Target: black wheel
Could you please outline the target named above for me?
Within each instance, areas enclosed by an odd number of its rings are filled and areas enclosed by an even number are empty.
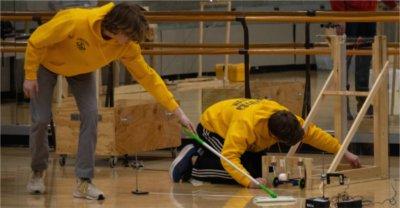
[[[115,156],[111,156],[109,159],[109,164],[110,168],[114,168],[116,166],[118,158]]]
[[[299,187],[302,189],[304,189],[306,185],[305,180],[303,177],[302,179],[300,179],[299,183]]]
[[[123,160],[123,166],[125,167],[129,167],[129,158],[128,154],[125,154]]]
[[[275,177],[273,180],[273,186],[276,187],[279,185],[279,181],[278,177]]]
[[[66,162],[66,157],[68,156],[64,155],[60,155],[59,160],[59,164],[61,167],[65,166]]]

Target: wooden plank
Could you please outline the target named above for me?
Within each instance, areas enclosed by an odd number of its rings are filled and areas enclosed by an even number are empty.
[[[388,166],[389,163],[388,158],[388,95],[388,73],[382,73],[381,84],[377,90],[377,95],[373,101],[374,105],[374,157],[375,165],[380,168],[381,173],[380,174],[382,178],[387,178],[389,173]],[[372,62],[373,62],[373,70],[374,74],[379,74],[383,70],[382,67],[384,62],[388,63],[387,58],[387,49],[386,45],[387,41],[385,36],[375,36],[373,47],[374,54]]]
[[[366,96],[364,97],[368,96],[368,92],[358,91],[326,91],[322,94],[326,95],[330,95],[345,96]]]
[[[168,112],[158,104],[151,102],[153,103],[141,104],[133,104],[133,105],[126,103],[125,106],[121,104],[118,104],[115,120],[116,124],[116,151],[122,154],[130,154],[140,152],[179,146],[181,144],[180,129],[180,125],[176,116]]]
[[[99,69],[95,71],[95,75],[96,91],[96,99],[99,100],[100,94],[100,90],[102,85],[101,72],[102,69]],[[99,103],[98,101],[98,106],[102,106]]]
[[[303,99],[304,82],[280,82],[257,80],[250,82],[253,98],[260,99],[271,99],[275,100],[289,109],[294,113],[298,115],[301,114],[301,110]],[[202,96],[202,107],[203,111],[210,106],[215,103],[224,100],[234,98],[244,98],[244,84],[239,85],[234,85],[224,88],[217,88],[203,89]]]
[[[56,127],[56,153],[59,154],[75,155],[77,152],[80,124],[80,121],[72,117],[80,115],[76,109],[61,109],[56,112],[54,116],[54,120]],[[115,115],[113,108],[99,108],[99,115],[101,118],[98,123],[98,136],[95,154],[101,156],[114,156],[118,155],[115,148],[115,126],[114,119]]]
[[[346,55],[345,36],[332,36],[332,49],[334,65],[335,72],[334,75],[334,81],[333,85],[336,91],[346,91],[346,74],[347,76],[346,69]],[[343,141],[345,137],[347,130],[347,123],[346,98],[340,96],[335,98],[334,105],[334,124],[335,136],[339,141]]]
[[[112,68],[113,71],[114,69],[114,85],[115,87],[119,86],[120,82],[120,73],[121,69],[119,61],[113,61]]]
[[[207,108],[216,103],[220,101],[236,98],[243,98],[243,91],[242,89],[228,88],[217,88],[213,89],[203,89],[202,91],[202,95],[201,106],[202,110],[200,111],[204,112]]]
[[[398,54],[394,55],[393,67],[392,74],[392,79],[391,96],[390,111],[390,115],[394,115],[395,102],[396,86],[396,74],[398,68],[399,70],[400,66],[400,59]],[[399,43],[400,42],[399,35],[399,25],[397,22],[395,25],[395,41]],[[389,46],[389,43],[388,44]]]

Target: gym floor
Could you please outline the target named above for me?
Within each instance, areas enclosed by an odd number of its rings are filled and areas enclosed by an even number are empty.
[[[25,147],[1,147],[1,207],[251,207],[266,206],[266,204],[253,204],[252,199],[256,196],[266,196],[260,189],[247,189],[236,185],[204,184],[199,186],[195,186],[189,183],[172,183],[169,177],[168,170],[172,161],[171,152],[166,150],[148,152],[139,154],[139,160],[143,162],[144,167],[138,174],[139,191],[148,191],[149,195],[134,195],[130,192],[136,188],[135,170],[130,167],[123,167],[120,160],[115,168],[110,168],[108,158],[97,157],[94,182],[106,195],[106,201],[92,201],[73,198],[72,193],[75,187],[74,165],[75,159],[71,157],[67,158],[65,166],[61,167],[58,162],[59,156],[52,151],[45,180],[47,190],[45,195],[31,195],[25,190],[30,174],[30,156],[29,149]],[[326,187],[325,196],[333,198],[345,190],[351,197],[359,196],[364,199],[366,207],[399,207],[399,156],[390,158],[390,178],[385,180],[351,181],[350,187],[337,185]],[[297,200],[294,204],[279,205],[279,207],[304,207],[306,198],[323,196],[319,190],[301,190],[297,187],[286,185],[273,189],[280,195],[294,196]],[[10,123],[16,119],[21,123],[29,122],[28,105],[17,106],[13,104],[1,105],[2,123]],[[319,116],[315,119],[315,123],[325,129],[330,129],[333,125],[330,97],[321,107]],[[313,101],[328,75],[327,71],[311,72],[312,100]],[[286,72],[282,73],[272,73],[257,75],[257,78],[276,80],[297,79],[304,76],[304,72]],[[390,134],[399,136],[399,120],[396,116],[390,119],[389,128]],[[372,119],[364,119],[359,129],[359,133],[371,134]],[[320,165],[322,156],[317,154],[299,155],[314,158],[314,165]],[[372,156],[360,156],[362,164],[372,164],[373,160]],[[325,165],[332,159],[332,155],[324,155]],[[391,206],[389,200],[393,196],[398,204]],[[17,117],[13,113],[15,107],[21,108]],[[355,104],[351,102],[352,113],[356,112]],[[394,105],[398,107],[398,99]]]
[[[139,154],[139,160],[143,162],[144,167],[138,172],[138,181],[139,191],[148,191],[149,195],[134,195],[130,192],[136,189],[135,169],[121,165],[121,160],[115,168],[109,168],[107,158],[97,158],[94,183],[106,193],[106,201],[93,201],[73,198],[72,193],[75,187],[74,166],[74,158],[67,158],[65,167],[61,167],[58,162],[58,156],[52,152],[45,180],[46,190],[45,195],[30,195],[26,190],[26,186],[30,173],[30,155],[26,148],[2,148],[1,155],[1,207],[251,207],[266,206],[266,204],[254,204],[252,200],[254,196],[262,196],[266,195],[260,190],[243,188],[238,185],[205,184],[196,187],[190,183],[172,183],[169,177],[168,170],[172,159],[169,151],[157,151]],[[390,178],[384,180],[354,181],[348,186],[330,186],[325,189],[325,196],[332,198],[339,193],[345,191],[352,197],[361,196],[365,201],[366,207],[391,207],[388,199],[394,196],[397,202],[393,207],[399,207],[398,193],[399,189],[399,157],[390,157]],[[273,189],[280,195],[289,195],[297,198],[296,203],[278,206],[282,207],[304,207],[305,198],[323,196],[319,190],[301,190],[297,187],[286,185]],[[298,155],[314,158],[317,166],[321,159],[322,155]],[[364,165],[371,162],[372,156],[360,156]],[[329,154],[325,156],[326,162],[332,158]],[[374,202],[384,202],[384,204],[373,204],[367,200]]]

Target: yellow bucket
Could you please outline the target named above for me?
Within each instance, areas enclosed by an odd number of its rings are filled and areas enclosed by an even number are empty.
[[[244,80],[244,63],[239,63],[237,64],[228,64],[228,80],[234,82],[243,82]],[[216,64],[215,69],[217,79],[223,79],[224,75],[224,71],[225,65],[223,64]]]

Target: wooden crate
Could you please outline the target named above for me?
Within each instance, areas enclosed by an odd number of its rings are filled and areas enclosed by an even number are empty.
[[[251,82],[251,88],[252,98],[256,98],[260,99],[265,98],[274,100],[285,106],[297,115],[301,115],[302,106],[303,104],[304,82],[298,82],[286,81],[282,82],[264,81],[257,80]],[[223,87],[215,88],[203,89],[202,94],[202,109],[203,111],[213,104],[220,101],[228,99],[236,98],[240,98],[244,97],[244,85],[236,85],[234,86]]]
[[[115,125],[116,123],[116,146],[117,152],[124,154],[128,154],[165,148],[172,147],[177,147],[181,145],[180,126],[178,118],[173,114],[169,112],[160,105],[154,102],[146,103],[138,103],[137,101],[127,100],[120,100],[115,112],[116,116]]]
[[[96,150],[96,155],[103,156],[115,156],[172,147],[176,147],[181,144],[180,127],[178,119],[175,115],[171,114],[157,103],[151,101],[131,100],[121,100],[117,102],[115,107],[109,108],[100,107],[99,111],[98,136]],[[79,134],[79,128],[80,124],[78,111],[71,101],[66,101],[65,105],[61,105],[56,112],[54,116],[54,120],[56,125],[56,153],[62,155],[75,155],[77,151],[77,146]]]
[[[56,153],[63,155],[75,155],[77,152],[80,125],[79,116],[79,111],[75,108],[67,108],[65,109],[59,109],[54,116],[54,120],[56,127]],[[112,156],[119,155],[116,151],[115,146],[116,148],[115,131],[115,108],[99,108],[98,125],[98,134],[96,150],[96,155],[107,156]]]

